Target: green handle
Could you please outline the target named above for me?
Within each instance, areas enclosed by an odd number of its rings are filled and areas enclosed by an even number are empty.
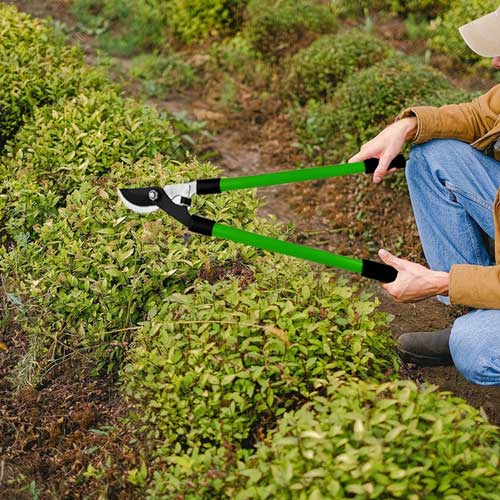
[[[343,256],[305,246],[260,235],[235,228],[221,224],[215,223],[212,230],[212,235],[216,237],[251,246],[261,249],[307,260],[321,264],[342,269],[359,274],[363,273],[363,260]]]
[[[248,176],[231,178],[224,178],[220,179],[220,192],[243,189],[254,188],[283,184],[313,180],[317,180],[366,172],[365,171],[365,162],[358,162],[356,163],[337,165],[333,165],[303,169]]]

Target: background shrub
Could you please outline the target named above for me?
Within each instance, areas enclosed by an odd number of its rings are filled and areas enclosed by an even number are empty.
[[[234,37],[226,39],[219,43],[215,43],[211,45],[212,68],[216,72],[222,70],[243,83],[257,88],[268,87],[272,77],[272,72],[269,64],[265,62],[262,54],[254,48],[248,39],[239,34]]]
[[[8,210],[4,222],[6,230],[13,239],[24,238],[26,234],[33,236],[37,225],[56,214],[59,207],[64,203],[65,197],[87,179],[91,182],[93,178],[108,172],[119,162],[131,165],[141,158],[151,158],[161,154],[171,158],[181,159],[184,153],[169,121],[160,117],[154,109],[125,99],[110,91],[99,91],[79,95],[54,107],[45,107],[37,109],[32,120],[23,127],[12,142],[7,146],[5,155],[0,160],[0,176],[2,191],[6,194]]]
[[[80,29],[89,34],[99,36],[99,42],[102,48],[116,55],[129,55],[159,47],[165,44],[167,32],[166,25],[166,0],[75,0],[72,4],[72,11],[75,17],[80,24]]]
[[[418,388],[413,382],[404,381],[374,385],[369,383],[352,381],[346,382],[338,378],[330,381],[327,398],[318,398],[297,411],[288,413],[281,421],[277,430],[272,432],[266,442],[236,475],[244,484],[233,498],[242,499],[335,498],[388,498],[429,499],[456,498],[499,499],[500,436],[496,427],[488,425],[478,411],[473,409],[462,400],[447,393],[437,392],[435,387]]]
[[[375,305],[367,296],[356,297],[353,289],[333,280],[331,274],[311,272],[307,264],[282,257],[268,256],[251,264],[252,274],[244,272],[232,279],[227,278],[212,284],[200,280],[182,294],[170,294],[157,309],[149,310],[150,319],[136,336],[136,345],[130,362],[124,370],[127,392],[139,405],[138,420],[152,430],[150,436],[164,441],[164,451],[168,453],[222,446],[250,447],[256,438],[256,432],[274,425],[276,418],[324,389],[327,376],[341,370],[368,379],[383,379],[396,364],[396,358],[391,349],[394,340],[385,329],[387,314],[374,313]]]
[[[333,32],[337,25],[336,17],[328,7],[313,0],[250,0],[247,7],[247,15],[248,19],[245,26],[245,35],[251,42],[255,48],[265,54],[275,55],[288,50],[308,32],[319,33]]]
[[[455,91],[445,76],[429,67],[400,58],[393,58],[354,74],[339,86],[327,104],[313,100],[308,102],[304,116],[298,111],[296,121],[298,125],[297,130],[302,144],[307,145],[309,154],[313,156],[322,153],[340,159],[356,151],[362,143],[370,139],[409,105],[429,103],[435,104],[443,98],[443,104],[455,97],[460,100],[465,96],[464,91]]]
[[[164,55],[147,53],[135,57],[131,62],[130,71],[131,76],[140,80],[145,94],[152,97],[166,97],[173,88],[177,90],[191,87],[195,82],[197,77],[195,69],[178,53],[173,53]]]
[[[214,37],[228,34],[234,32],[240,27],[243,16],[243,11],[248,0],[169,0],[168,4],[168,23],[174,34],[181,40],[188,43],[205,38],[209,36]]]
[[[303,101],[312,98],[322,98],[331,94],[337,85],[351,74],[376,63],[393,54],[393,49],[385,43],[377,38],[360,30],[356,29],[345,33],[334,35],[325,35],[316,40],[308,47],[295,54],[290,62],[287,86],[291,93]]]
[[[97,71],[84,67],[80,50],[64,46],[64,40],[57,35],[45,23],[18,12],[14,7],[0,4],[0,151],[8,139],[12,137],[22,124],[25,117],[29,116],[35,107],[56,102],[61,98],[76,95],[83,89],[102,88],[105,84],[102,75]]]
[[[447,11],[431,23],[432,35],[428,45],[433,49],[449,56],[452,61],[466,63],[477,62],[481,58],[472,51],[466,44],[460,34],[458,28],[463,25],[498,8],[498,2],[494,0],[481,1],[477,0],[468,1],[462,0],[455,0]]]
[[[414,14],[418,14],[430,18],[454,5],[454,0],[374,0],[332,0],[332,4],[335,10],[339,13],[346,16],[360,16],[367,12],[373,14],[383,12],[388,12],[399,15]]]

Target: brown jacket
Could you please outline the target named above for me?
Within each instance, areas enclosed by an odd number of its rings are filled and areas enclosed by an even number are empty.
[[[500,85],[497,85],[484,95],[469,103],[439,107],[421,106],[407,109],[398,118],[417,116],[418,126],[413,142],[422,143],[437,138],[453,138],[469,143],[474,147],[483,151],[495,141],[500,138]],[[485,266],[456,264],[451,268],[449,296],[452,304],[459,304],[482,309],[500,309],[500,186],[493,206],[495,229],[495,250],[496,266],[484,267]]]

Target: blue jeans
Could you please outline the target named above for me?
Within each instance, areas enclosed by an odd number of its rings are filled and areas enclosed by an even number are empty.
[[[448,272],[455,263],[476,264],[484,266],[496,265],[490,254],[485,235],[494,240],[493,203],[500,185],[500,163],[462,142],[454,140],[435,140],[413,147],[406,170],[409,192],[425,256],[431,269]],[[478,385],[500,386],[500,310],[484,310],[480,309],[458,318],[453,325],[450,340],[450,349],[454,364],[467,380]]]

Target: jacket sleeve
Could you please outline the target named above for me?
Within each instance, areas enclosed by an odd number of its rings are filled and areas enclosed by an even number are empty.
[[[449,296],[451,304],[458,304],[480,309],[500,309],[500,266],[483,266],[460,264],[452,266],[450,277]]]
[[[470,144],[482,137],[498,122],[500,113],[500,85],[496,85],[487,93],[469,103],[446,105],[441,107],[419,106],[408,108],[399,115],[397,119],[401,119],[410,116],[416,116],[418,124],[417,131],[412,141],[417,144],[426,142],[433,139],[444,138],[461,140]]]

